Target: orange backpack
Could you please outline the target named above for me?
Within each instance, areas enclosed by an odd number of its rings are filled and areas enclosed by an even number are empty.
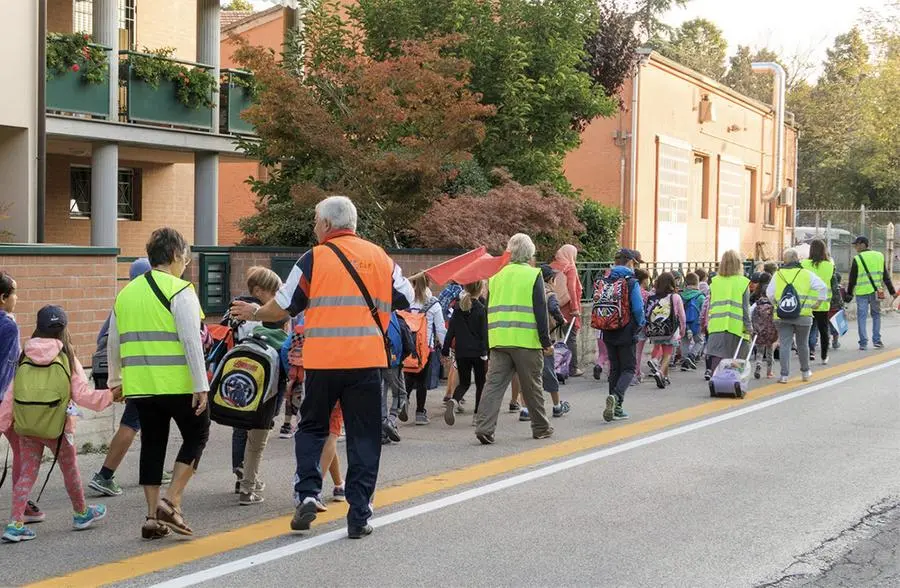
[[[414,352],[405,358],[403,362],[403,371],[406,373],[416,374],[422,371],[427,363],[430,355],[429,334],[428,330],[427,311],[430,306],[420,311],[398,311],[397,315],[404,320],[413,336],[415,343],[415,347]]]

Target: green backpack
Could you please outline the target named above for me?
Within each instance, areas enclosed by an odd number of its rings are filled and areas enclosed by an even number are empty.
[[[13,412],[15,431],[20,435],[48,439],[59,439],[64,431],[69,403],[71,399],[71,374],[68,357],[65,353],[61,353],[49,364],[45,366],[35,364],[26,355],[20,362],[14,379],[13,398],[14,403]]]

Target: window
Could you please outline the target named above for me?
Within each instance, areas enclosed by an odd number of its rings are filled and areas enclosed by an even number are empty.
[[[118,4],[119,22],[119,50],[135,50],[135,0],[119,0]],[[93,0],[73,0],[73,31],[93,34]]]
[[[129,168],[120,168],[118,174],[117,198],[118,204],[118,219],[140,220],[141,170]],[[84,166],[72,166],[70,173],[70,218],[91,218],[91,168]]]
[[[691,202],[700,204],[700,218],[708,219],[710,214],[709,192],[710,164],[710,160],[708,156],[695,153],[693,158],[693,162],[691,178]]]
[[[749,223],[756,223],[757,215],[757,210],[759,195],[758,196],[757,169],[747,167],[745,170],[745,199],[747,200],[749,208],[748,219]]]

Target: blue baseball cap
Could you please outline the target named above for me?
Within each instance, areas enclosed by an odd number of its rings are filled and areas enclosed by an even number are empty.
[[[131,265],[129,271],[129,279],[133,280],[151,270],[151,266],[148,259],[143,257],[135,260]]]

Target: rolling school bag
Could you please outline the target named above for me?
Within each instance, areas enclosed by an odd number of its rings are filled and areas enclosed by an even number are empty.
[[[565,384],[569,376],[572,357],[571,351],[566,344],[574,326],[574,319],[569,324],[568,330],[564,339],[553,344],[554,369],[557,379],[561,384]]]
[[[741,348],[745,344],[743,340],[737,347],[734,357],[730,359],[725,358],[721,360],[709,382],[710,397],[729,396],[743,399],[746,395],[749,382],[753,372],[750,357],[757,340],[755,336],[749,346],[746,358],[738,358]]]
[[[272,428],[277,408],[279,357],[279,352],[261,337],[251,336],[238,344],[226,354],[218,368],[210,386],[210,394],[211,420],[223,425],[246,430]]]

